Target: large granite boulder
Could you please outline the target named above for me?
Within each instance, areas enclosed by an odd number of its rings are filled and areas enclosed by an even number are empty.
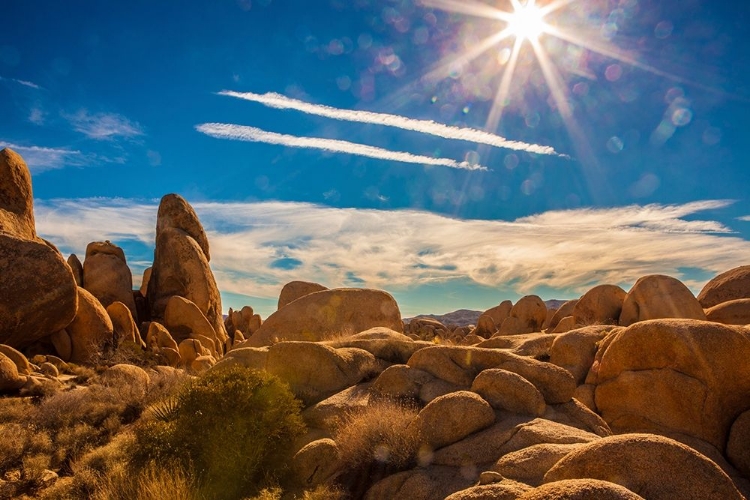
[[[681,282],[673,277],[662,275],[649,275],[638,279],[626,296],[624,300],[618,324],[625,327],[640,321],[664,318],[680,318],[706,320],[705,314],[701,305],[689,289]]]
[[[301,281],[293,281],[284,285],[280,293],[277,309],[280,309],[291,302],[311,293],[327,290],[328,288],[317,283]]]
[[[578,448],[563,458],[545,474],[544,483],[551,483],[562,480],[591,478],[619,484],[649,500],[693,499],[698,500],[712,499],[733,500],[744,500],[742,496],[728,476],[715,463],[691,448],[671,439],[650,434],[625,434],[601,439]]]
[[[148,284],[147,297],[153,319],[164,320],[165,311],[169,299],[174,296],[184,297],[196,305],[208,320],[222,343],[226,343],[227,337],[223,319],[220,295],[212,272],[209,266],[209,256],[208,241],[201,224],[191,206],[181,196],[174,194],[168,194],[162,198],[157,216],[156,241],[152,271]]]
[[[680,433],[704,440],[720,450],[724,450],[730,428],[736,416],[750,408],[750,365],[746,361],[750,356],[750,330],[746,327],[725,325],[703,321],[664,319],[637,323],[605,338],[601,344],[587,381],[597,384],[595,396],[596,406],[604,419],[615,432],[651,432],[659,434]]]
[[[739,299],[750,299],[750,265],[734,268],[718,275],[707,283],[700,292],[697,298],[703,308],[711,308],[723,302]]]
[[[37,237],[34,225],[33,198],[30,173],[22,158],[7,147],[0,152],[0,342],[16,348],[23,348],[66,327],[75,317],[77,305],[76,283],[71,270],[62,256],[53,245]]]
[[[603,284],[595,287],[585,293],[578,301],[575,306],[572,314],[576,324],[583,325],[606,324],[617,324],[621,314],[624,301],[627,295],[625,291],[618,286]]]
[[[398,306],[394,298],[384,291],[367,289],[331,289],[308,294],[290,303],[269,316],[260,327],[243,345],[248,346],[260,346],[279,341],[320,341],[335,337],[354,334],[376,327],[386,327],[398,332],[403,332],[403,324]]]
[[[127,264],[123,250],[109,241],[89,243],[86,250],[86,255],[83,265],[83,287],[98,299],[101,304],[106,308],[114,302],[120,302],[126,305],[135,319],[137,319],[136,305],[133,295],[133,289],[132,274]]]
[[[105,345],[113,343],[113,324],[106,310],[96,298],[86,290],[78,287],[78,309],[74,320],[65,329],[70,336],[72,347],[70,361],[77,363],[90,363],[94,361]]]

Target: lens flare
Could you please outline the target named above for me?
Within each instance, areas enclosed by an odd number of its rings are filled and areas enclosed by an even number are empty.
[[[534,4],[533,0],[531,0],[525,5],[516,4],[514,11],[509,18],[507,28],[512,35],[519,39],[537,40],[545,31],[546,27],[544,21],[545,13]]]

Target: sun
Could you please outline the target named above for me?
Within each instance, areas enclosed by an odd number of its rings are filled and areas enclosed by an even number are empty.
[[[546,27],[544,21],[545,12],[536,6],[534,0],[530,0],[524,6],[517,2],[513,2],[515,11],[509,15],[507,30],[519,40],[523,40],[527,39],[532,42],[536,41],[545,31]]]

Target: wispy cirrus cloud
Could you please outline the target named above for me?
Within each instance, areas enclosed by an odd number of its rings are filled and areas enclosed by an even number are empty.
[[[737,220],[743,221],[750,222],[750,215],[746,216],[742,216],[737,218]]]
[[[221,290],[255,297],[276,298],[284,283],[297,279],[315,281],[330,286],[369,286],[396,292],[431,284],[447,287],[466,282],[524,295],[541,289],[557,291],[558,298],[574,296],[602,282],[629,286],[643,275],[659,273],[675,276],[697,291],[704,282],[684,270],[699,270],[709,277],[745,262],[750,254],[750,242],[732,234],[730,229],[712,220],[685,220],[703,211],[726,207],[731,201],[703,201],[681,205],[652,205],[548,212],[512,221],[461,220],[425,212],[329,208],[305,203],[272,202],[252,203],[193,203],[208,233],[212,256],[211,265]],[[36,201],[37,231],[66,252],[84,252],[88,241],[109,239],[124,247],[130,262],[148,263],[152,254],[157,203],[132,200],[88,199]],[[419,313],[407,303],[401,305],[403,313]],[[451,304],[435,304],[438,309],[450,310]]]
[[[304,113],[338,120],[387,126],[426,134],[452,140],[459,140],[514,150],[525,151],[538,154],[566,157],[556,152],[552,147],[515,141],[478,129],[451,126],[428,120],[419,120],[397,115],[357,110],[349,110],[314,104],[291,98],[275,93],[256,94],[249,92],[240,92],[225,90],[218,93],[219,95],[234,97],[259,103],[272,108],[281,109],[290,109]]]
[[[99,140],[111,140],[117,137],[129,138],[144,135],[142,127],[137,123],[132,121],[121,115],[113,113],[90,113],[87,109],[82,109],[73,114],[63,114],[63,117],[73,126],[74,130],[83,134],[92,139]]]
[[[24,159],[32,174],[48,170],[59,169],[68,166],[82,166],[85,162],[85,157],[80,151],[63,148],[55,148],[32,146],[24,146],[6,142],[0,141],[0,149],[8,147],[21,155]]]
[[[30,88],[37,90],[44,90],[44,88],[30,81],[4,77],[0,76],[0,81],[5,81],[14,83]]]
[[[415,164],[442,166],[460,169],[475,170],[487,170],[487,168],[480,165],[467,162],[459,162],[449,159],[430,157],[403,152],[389,150],[362,144],[339,140],[296,136],[271,132],[254,127],[219,123],[207,123],[196,126],[197,130],[211,137],[279,145],[290,147],[322,150],[332,152],[351,154],[373,158]]]

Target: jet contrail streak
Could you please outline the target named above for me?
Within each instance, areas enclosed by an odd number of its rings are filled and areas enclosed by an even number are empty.
[[[239,92],[224,90],[218,95],[230,96],[260,103],[269,107],[279,109],[290,109],[309,114],[345,121],[388,126],[427,134],[447,139],[459,140],[514,150],[525,151],[538,154],[558,156],[567,158],[567,156],[557,152],[551,147],[509,140],[503,137],[477,129],[451,126],[427,120],[421,120],[390,114],[335,108],[329,106],[313,104],[291,98],[275,93],[258,94],[247,92]]]
[[[279,145],[290,147],[315,149],[341,153],[345,153],[386,160],[417,164],[443,166],[460,169],[473,170],[488,170],[483,166],[466,162],[458,162],[450,159],[436,158],[389,150],[361,144],[338,140],[295,136],[270,132],[253,127],[232,124],[212,123],[206,123],[195,127],[200,132],[216,138],[230,139]]]

